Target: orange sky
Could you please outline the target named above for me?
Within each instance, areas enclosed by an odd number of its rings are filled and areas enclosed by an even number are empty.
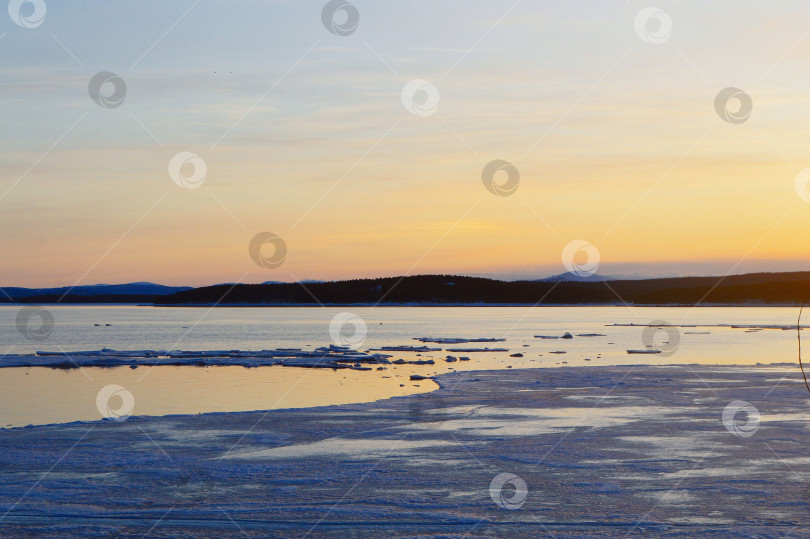
[[[567,7],[535,1],[518,7],[417,2],[408,9],[358,4],[361,23],[349,36],[334,35],[321,24],[321,3],[257,5],[247,16],[223,1],[195,6],[163,39],[158,39],[186,10],[170,6],[155,16],[149,5],[108,7],[86,19],[50,3],[45,21],[36,29],[11,25],[2,43],[5,111],[0,208],[3,248],[2,285],[41,286],[140,281],[193,285],[221,282],[343,278],[414,273],[456,273],[535,278],[564,271],[560,253],[571,240],[586,240],[600,251],[599,273],[648,275],[808,269],[810,205],[798,196],[793,180],[810,162],[806,156],[810,40],[804,38],[810,15],[791,2],[732,10],[693,5],[663,7],[673,29],[660,44],[654,20],[645,41],[633,24],[644,3]],[[251,237],[264,230],[279,235],[287,245],[287,257],[277,269],[260,268],[247,253]],[[105,108],[88,97],[88,81],[99,71],[112,71],[127,83],[121,106]],[[495,159],[509,161],[520,173],[519,185],[511,196],[496,196],[482,185],[482,169]],[[726,87],[740,87],[754,103],[750,118],[739,124],[725,122],[715,109],[715,96]],[[197,154],[207,170],[198,188],[188,189],[173,183],[168,164],[179,151]],[[427,81],[414,96],[402,96],[412,80]],[[94,16],[109,22],[94,34]]]

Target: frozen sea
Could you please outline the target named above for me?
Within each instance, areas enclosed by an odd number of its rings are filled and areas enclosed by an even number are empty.
[[[47,306],[53,330],[18,329],[19,307],[0,307],[0,330],[7,364],[21,354],[116,349],[141,357],[144,350],[310,350],[335,344],[330,322],[347,310],[368,329],[360,351],[389,346],[430,346],[435,352],[392,352],[390,360],[435,360],[432,365],[386,363],[369,370],[226,366],[5,367],[0,373],[0,535],[16,537],[535,537],[541,535],[572,537],[774,537],[803,536],[810,520],[810,400],[798,367],[797,308],[484,307],[466,308],[187,308]],[[97,395],[112,384],[133,407],[131,416],[101,421]],[[497,341],[468,343],[422,342],[418,338]],[[456,349],[499,348],[504,351],[456,353]],[[628,350],[651,350],[659,354],[627,354]]]
[[[99,420],[96,397],[100,389],[113,383],[127,389],[134,397],[134,414],[151,416],[295,408],[366,402],[435,390],[438,386],[431,380],[410,381],[411,374],[429,376],[456,371],[641,364],[722,364],[749,365],[797,361],[796,308],[740,307],[503,307],[213,308],[164,308],[144,306],[44,306],[53,318],[53,329],[46,337],[33,340],[18,328],[19,305],[0,308],[0,341],[3,355],[34,353],[38,351],[67,352],[108,349],[121,350],[262,350],[284,348],[313,349],[335,343],[329,324],[341,312],[350,312],[365,322],[366,338],[356,346],[361,350],[392,346],[427,346],[443,349],[432,353],[390,352],[392,360],[435,360],[435,365],[389,365],[383,370],[366,371],[292,368],[275,366],[259,368],[174,366],[61,369],[39,368],[0,368],[0,426],[6,427]],[[668,343],[669,335],[662,331],[653,337],[666,353],[655,355],[630,355],[627,350],[645,348],[643,325],[663,322],[677,326],[677,343]],[[504,339],[498,342],[459,344],[421,343],[416,338]],[[505,348],[506,352],[452,352],[448,349]],[[469,361],[445,362],[446,355],[470,357]],[[538,338],[561,336],[570,331],[572,339]]]

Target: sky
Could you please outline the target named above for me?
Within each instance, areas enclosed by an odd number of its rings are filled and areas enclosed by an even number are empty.
[[[795,180],[809,166],[810,104],[810,9],[800,1],[633,2],[469,1],[442,0],[398,2],[355,0],[326,17],[341,2],[184,0],[124,2],[13,2],[0,13],[0,108],[0,240],[4,254],[0,282],[3,286],[41,286],[148,281],[177,285],[349,278],[439,273],[534,279],[566,271],[565,246],[581,239],[598,252],[598,273],[612,275],[698,275],[810,269],[810,205]],[[511,191],[503,168],[487,189],[481,174],[496,159],[508,163],[519,176]],[[718,110],[715,97],[726,88],[739,88],[752,102],[749,116],[735,97]],[[252,257],[251,240],[266,232],[283,242],[268,243]]]

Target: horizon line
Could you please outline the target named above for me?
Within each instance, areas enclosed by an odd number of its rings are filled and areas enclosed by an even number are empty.
[[[0,285],[0,291],[7,289],[23,289],[36,290],[111,286],[145,285],[160,286],[170,288],[201,288],[215,286],[291,284],[310,284],[344,282],[349,281],[405,278],[418,277],[459,277],[483,279],[505,282],[525,282],[542,281],[560,277],[563,282],[565,276],[571,276],[569,282],[598,282],[602,280],[625,281],[634,281],[691,278],[725,278],[735,276],[763,274],[777,274],[810,273],[810,269],[804,270],[778,271],[749,271],[734,273],[719,274],[641,275],[632,277],[627,274],[596,273],[584,276],[580,276],[573,272],[565,272],[542,277],[508,278],[484,274],[452,273],[421,273],[409,275],[398,274],[379,276],[355,277],[339,279],[315,279],[311,278],[291,281],[273,280],[268,280],[257,282],[216,282],[199,285],[171,285],[150,281],[134,281],[118,283],[97,283],[81,285],[34,286]]]

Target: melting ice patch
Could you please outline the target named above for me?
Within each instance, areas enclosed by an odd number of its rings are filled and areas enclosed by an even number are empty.
[[[661,460],[696,459],[704,459],[723,455],[723,453],[709,450],[708,447],[715,448],[719,445],[708,440],[709,436],[692,435],[688,437],[684,436],[666,436],[648,435],[646,436],[625,436],[618,438],[630,444],[642,444],[646,446],[644,453],[652,459]],[[665,423],[662,428],[666,429]]]
[[[428,428],[437,430],[462,432],[466,435],[491,436],[528,436],[553,433],[563,429],[578,427],[591,428],[603,428],[619,426],[642,420],[658,420],[674,412],[669,408],[650,406],[616,406],[612,407],[523,408],[483,407],[478,409],[473,417],[458,419],[449,419],[438,425],[427,425],[423,423],[414,423],[401,427],[405,429],[423,430]]]
[[[364,458],[396,457],[415,450],[431,447],[454,445],[451,441],[431,440],[379,439],[352,439],[337,437],[309,443],[296,444],[255,451],[250,451],[228,455],[222,458],[237,459],[247,459],[302,458],[340,455],[345,457]]]

